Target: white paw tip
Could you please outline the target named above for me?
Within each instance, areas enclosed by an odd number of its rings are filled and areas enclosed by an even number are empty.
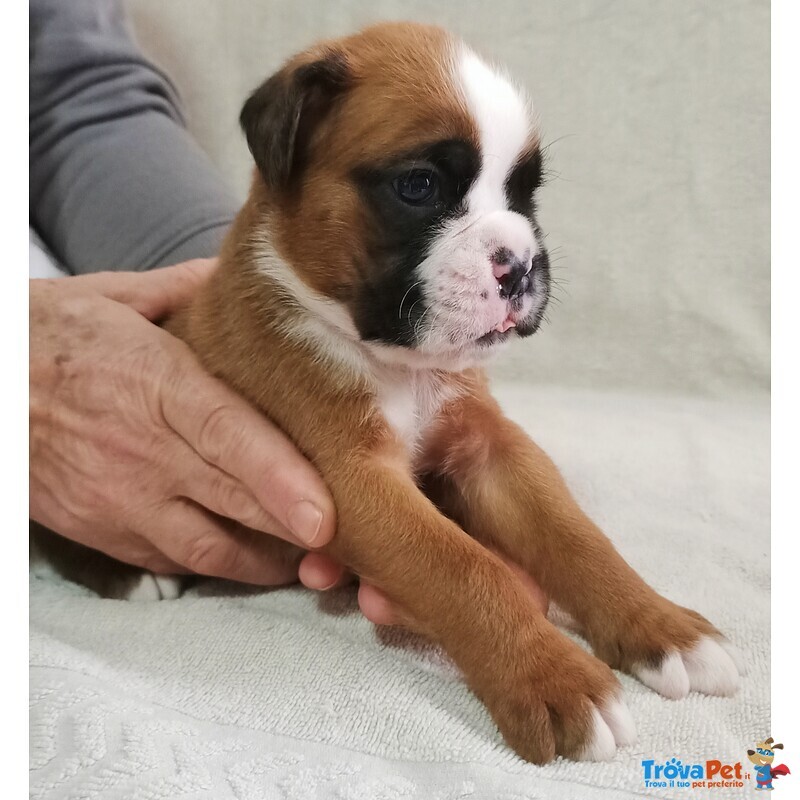
[[[179,598],[182,590],[182,582],[181,578],[175,576],[157,575],[153,576],[157,584],[161,595],[161,599],[167,600],[171,600]]]
[[[735,693],[739,684],[739,671],[733,659],[721,643],[707,636],[703,636],[694,647],[683,654],[683,660],[689,677],[691,689],[706,694],[712,695],[729,696]]]
[[[748,673],[743,654],[739,649],[728,640],[723,638],[716,641],[730,657],[734,663],[740,676],[744,676]]]
[[[127,597],[128,601],[141,602],[148,602],[157,601],[161,599],[160,591],[155,576],[149,573],[144,573],[128,592]]]
[[[127,594],[127,600],[137,602],[151,602],[166,599],[175,599],[179,597],[181,592],[181,579],[173,576],[155,575],[151,573],[144,573]]]
[[[580,755],[578,760],[593,761],[606,761],[612,759],[616,752],[616,743],[614,735],[597,708],[593,706],[592,713],[592,731],[589,739]]]
[[[672,699],[681,699],[687,696],[690,690],[690,682],[684,662],[678,652],[673,652],[664,656],[659,667],[655,668],[643,665],[639,665],[633,668],[633,672],[644,684],[665,697]]]
[[[633,745],[636,741],[637,737],[635,724],[629,709],[623,700],[615,698],[610,700],[600,708],[600,712],[607,725],[612,732],[617,746],[622,747]]]

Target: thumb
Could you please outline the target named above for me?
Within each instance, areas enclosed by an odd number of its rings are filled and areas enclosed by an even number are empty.
[[[189,301],[198,288],[205,282],[217,266],[218,258],[192,260],[173,266],[161,268],[146,272],[103,272],[72,278],[76,286],[79,281],[84,287],[97,292],[110,299],[127,305],[151,321],[156,321],[175,311]]]

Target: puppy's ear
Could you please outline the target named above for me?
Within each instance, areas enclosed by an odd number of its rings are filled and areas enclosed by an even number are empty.
[[[257,166],[268,187],[278,189],[286,188],[301,167],[312,131],[329,110],[335,101],[351,84],[352,78],[345,55],[337,50],[330,50],[315,57],[303,56],[290,62],[253,92],[245,104],[240,115],[240,123]]]
[[[773,751],[774,750],[779,749],[784,749],[784,745],[781,743],[777,743],[772,746]]]

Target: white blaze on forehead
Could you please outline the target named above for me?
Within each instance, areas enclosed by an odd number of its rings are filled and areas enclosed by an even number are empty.
[[[488,211],[507,207],[504,189],[505,181],[527,144],[532,130],[532,125],[527,102],[509,80],[481,61],[475,53],[465,47],[461,53],[458,65],[459,79],[470,111],[477,124],[480,136],[481,169],[478,178],[468,194],[468,204],[470,211]]]

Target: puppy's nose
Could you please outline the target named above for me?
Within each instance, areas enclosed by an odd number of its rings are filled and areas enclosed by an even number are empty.
[[[499,294],[503,299],[514,300],[527,292],[530,287],[530,273],[532,265],[530,257],[530,251],[526,251],[522,259],[506,248],[499,248],[492,256],[492,264],[493,274],[499,285]]]

